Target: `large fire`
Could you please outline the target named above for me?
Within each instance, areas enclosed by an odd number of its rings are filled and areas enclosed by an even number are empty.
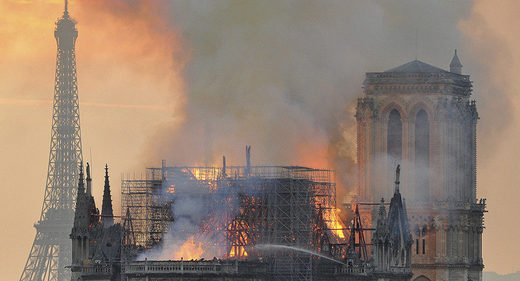
[[[200,259],[205,252],[202,242],[195,242],[195,240],[194,236],[191,236],[174,254],[174,259],[184,259],[188,260],[195,259]]]
[[[247,252],[243,246],[233,246],[230,251],[229,256],[230,258],[239,257],[246,257],[248,256]]]
[[[228,169],[214,169],[206,167],[179,167],[168,170],[170,179],[162,192],[167,196],[162,202],[172,201],[164,206],[167,211],[170,207],[174,215],[171,234],[184,240],[176,240],[174,248],[163,247],[169,252],[162,252],[160,256],[177,259],[225,258],[244,259],[257,257],[263,253],[254,249],[255,244],[269,244],[294,245],[308,248],[325,249],[332,256],[341,256],[336,249],[346,244],[347,230],[340,217],[340,210],[335,207],[333,184],[328,184],[334,175],[329,170],[316,170],[303,167],[264,167],[258,175],[246,174],[247,169],[240,167],[228,167]],[[180,238],[176,233],[184,233],[184,238]]]
[[[228,257],[233,258],[244,258],[248,256],[248,254],[244,246],[249,244],[249,243],[246,231],[248,226],[242,222],[235,219],[227,226],[228,234],[228,239],[231,240],[231,249],[229,250]]]
[[[237,259],[247,258],[249,254],[246,248],[250,245],[246,234],[248,226],[234,219],[226,228],[230,244],[227,252],[222,253],[224,258],[239,258]],[[186,260],[197,259],[207,256],[208,252],[207,250],[216,246],[207,244],[204,239],[200,239],[202,235],[192,235],[187,239],[179,249],[175,251],[173,258],[178,260],[182,258]],[[341,210],[338,208],[327,208],[323,213],[323,221],[330,234],[334,235],[337,239],[334,241],[345,241],[346,237],[346,227],[340,217]],[[201,227],[201,233],[209,233],[213,231],[221,232],[213,227],[219,223],[212,222],[214,220],[207,220]]]
[[[339,214],[341,210],[338,208],[331,208],[329,212],[325,212],[324,217],[324,219],[326,223],[328,228],[338,237],[342,239],[346,238],[345,232],[346,228],[344,224],[340,218]]]

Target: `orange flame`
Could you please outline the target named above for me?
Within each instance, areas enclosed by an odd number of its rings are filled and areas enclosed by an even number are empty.
[[[340,211],[341,210],[337,208],[333,208],[328,212],[324,212],[324,218],[328,228],[338,237],[342,239],[346,237],[344,232],[346,228],[342,221],[341,220],[339,215]]]
[[[189,260],[194,259],[200,259],[204,252],[203,246],[201,242],[195,242],[194,240],[194,236],[191,236],[174,254],[174,259],[181,259],[181,258]]]
[[[233,246],[230,251],[229,256],[230,258],[237,257],[246,257],[249,255],[243,246]]]
[[[246,233],[246,228],[249,228],[244,223],[239,220],[233,220],[227,228],[230,234],[230,238],[234,241],[230,241],[232,246],[228,255],[229,258],[247,258],[248,254],[244,246],[249,244],[248,237]]]
[[[200,171],[199,169],[195,169],[193,170],[193,174],[195,178],[195,179],[200,180],[202,180]]]

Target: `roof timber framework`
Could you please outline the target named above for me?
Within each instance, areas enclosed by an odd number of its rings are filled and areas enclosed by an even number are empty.
[[[226,206],[229,211],[226,216],[207,222],[199,235],[208,237],[223,245],[221,256],[241,259],[260,255],[252,246],[259,244],[271,244],[291,246],[317,251],[314,236],[319,212],[330,212],[335,206],[335,196],[334,171],[294,166],[234,166],[232,167],[173,167],[149,168],[144,179],[122,179],[122,210],[129,210],[133,223],[134,236],[138,245],[149,249],[159,242],[174,217],[171,206],[173,202],[166,200],[165,192],[174,192],[175,184],[170,186],[164,183],[177,182],[181,179],[197,187],[204,186],[210,193],[217,192],[230,196],[213,196],[211,200],[216,201],[207,206]],[[307,254],[300,254],[293,252],[276,251],[269,254],[273,258],[272,271],[282,280],[289,278],[299,280],[312,280],[313,272],[312,257]],[[239,204],[229,204],[229,197],[235,197]],[[222,233],[216,233],[213,229],[223,229]],[[268,257],[263,252],[262,257]]]

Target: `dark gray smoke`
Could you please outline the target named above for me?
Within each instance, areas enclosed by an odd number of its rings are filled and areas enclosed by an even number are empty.
[[[354,113],[355,99],[362,95],[362,84],[365,72],[385,70],[418,58],[428,63],[447,69],[455,48],[459,49],[461,60],[465,64],[464,38],[459,29],[459,22],[469,16],[472,1],[407,1],[403,0],[383,1],[245,1],[214,1],[177,1],[165,3],[170,22],[180,33],[190,57],[184,73],[187,84],[186,118],[181,128],[167,127],[156,134],[151,142],[161,141],[161,147],[150,151],[150,160],[156,162],[164,158],[176,164],[215,164],[220,155],[227,154],[231,164],[243,164],[243,147],[247,144],[253,145],[253,164],[296,164],[336,169],[338,174],[339,194],[345,194],[355,185],[356,131]],[[462,72],[472,74],[480,71],[475,63],[472,69],[464,68]]]

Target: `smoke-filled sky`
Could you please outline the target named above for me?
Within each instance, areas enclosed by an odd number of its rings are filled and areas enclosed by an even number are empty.
[[[78,21],[77,57],[84,159],[93,161],[94,193],[100,204],[104,162],[110,165],[115,206],[119,206],[120,173],[138,173],[146,166],[158,166],[163,158],[170,164],[216,164],[225,153],[229,164],[244,165],[244,146],[252,145],[252,164],[294,164],[336,169],[338,173],[339,194],[345,195],[352,187],[352,169],[355,159],[354,102],[362,93],[361,87],[365,72],[385,70],[417,58],[440,67],[447,68],[455,48],[459,49],[464,74],[471,74],[481,119],[478,128],[478,196],[488,198],[484,237],[484,259],[487,271],[506,273],[518,270],[520,225],[514,219],[520,209],[516,175],[520,172],[515,161],[520,152],[516,143],[520,130],[518,86],[514,78],[520,77],[520,39],[518,33],[520,7],[515,0],[465,0],[407,1],[401,0],[301,1],[233,1],[99,0],[77,1],[69,3],[70,14]],[[0,144],[1,220],[5,225],[0,233],[0,262],[5,280],[16,280],[20,275],[34,237],[33,223],[39,218],[47,169],[56,48],[53,32],[55,20],[62,14],[63,4],[60,0],[1,0],[0,5]]]

